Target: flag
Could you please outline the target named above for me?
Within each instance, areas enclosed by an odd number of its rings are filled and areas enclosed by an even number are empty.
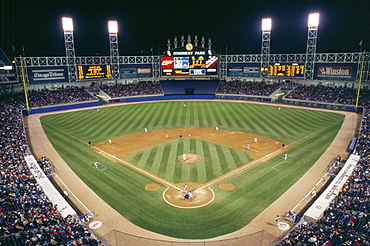
[[[363,40],[361,40],[359,44],[359,46],[363,46],[362,45]]]

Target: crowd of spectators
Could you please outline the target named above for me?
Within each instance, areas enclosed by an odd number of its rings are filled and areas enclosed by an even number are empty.
[[[96,239],[90,232],[84,224],[80,223],[78,219],[74,216],[69,216],[65,219],[60,216],[57,205],[51,203],[33,177],[23,157],[31,154],[26,139],[21,112],[23,108],[12,96],[0,96],[0,113],[1,117],[0,126],[0,156],[1,160],[0,167],[0,245],[40,245],[44,246],[49,245],[101,245],[101,242]]]
[[[359,134],[359,138],[354,153],[360,156],[360,159],[352,174],[348,179],[338,195],[331,203],[329,207],[324,213],[323,217],[319,219],[317,223],[308,223],[305,221],[291,230],[287,237],[276,245],[280,246],[327,245],[357,245],[359,246],[370,245],[370,155],[369,151],[370,141],[370,108],[369,106],[370,100],[364,100],[361,104],[367,105],[362,122],[362,127]]]
[[[48,89],[38,91],[34,90],[30,90],[28,93],[30,107],[39,107],[51,105],[72,103],[85,101],[96,100],[96,98],[88,93],[84,88],[80,88],[71,86],[67,86],[67,87],[54,90],[46,90]]]
[[[37,160],[37,161],[41,169],[42,169],[46,176],[48,176],[48,177],[54,174],[55,173],[55,169],[53,165],[49,159],[44,156]]]
[[[343,159],[338,155],[330,164],[327,170],[327,173],[333,177],[335,177],[340,171],[345,164],[345,162],[348,160],[344,159]]]
[[[50,202],[32,176],[24,159],[25,155],[31,154],[27,144],[21,111],[24,107],[19,101],[19,95],[0,96],[0,113],[1,117],[0,128],[0,214],[0,245],[97,245],[101,244],[77,218],[70,216],[64,219],[58,212],[57,205]],[[365,90],[361,105],[366,105],[361,129],[355,151],[361,158],[357,166],[338,196],[334,199],[329,208],[317,223],[310,223],[304,222],[292,229],[287,237],[276,245],[282,246],[295,245],[370,245],[370,216],[369,212],[370,186],[370,161],[369,157],[370,135],[370,108],[369,91]],[[269,95],[278,88],[280,84],[267,84],[263,82],[251,82],[231,81],[220,84],[218,93],[233,94]],[[116,97],[134,95],[157,94],[162,92],[159,83],[149,82],[141,82],[137,84],[108,86],[100,88],[110,92]],[[349,94],[350,89],[338,89],[332,90],[328,100],[335,102],[350,103]],[[71,94],[74,89],[68,88],[68,92],[61,91],[59,96],[57,92],[51,94],[36,92],[46,98],[50,95],[50,102],[57,102],[61,98]],[[317,94],[312,96],[312,100],[321,101],[325,96],[326,90],[320,86],[309,86],[309,91],[316,91]],[[45,157],[37,161],[46,171],[53,168],[51,164]],[[310,97],[296,98],[308,100]]]
[[[279,82],[273,83],[267,83],[263,81],[259,82],[251,82],[253,81],[244,82],[241,80],[233,80],[229,81],[221,81],[218,88],[216,93],[221,94],[235,94],[246,95],[265,96],[269,96],[283,85]]]
[[[129,96],[145,95],[162,94],[163,94],[163,90],[159,82],[149,81],[140,81],[142,82],[126,84],[104,85],[99,88],[101,89],[111,97],[113,98]]]
[[[320,102],[334,103],[338,104],[355,105],[357,92],[357,88],[351,88],[343,86],[336,87],[320,85],[299,85],[284,98],[289,99],[293,99],[313,101]],[[363,94],[368,92],[365,87],[362,93]]]

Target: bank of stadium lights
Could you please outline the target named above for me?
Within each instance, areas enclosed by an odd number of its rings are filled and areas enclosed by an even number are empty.
[[[118,25],[117,21],[108,21],[108,29],[109,33],[118,33]]]
[[[270,18],[265,18],[263,19],[262,20],[262,31],[271,31],[272,25],[272,19]]]
[[[308,22],[308,27],[318,27],[319,25],[319,13],[312,13],[309,15]]]
[[[305,73],[304,78],[307,79],[313,79],[315,63],[316,46],[317,42],[317,38],[319,22],[319,13],[310,13],[308,17],[308,32],[307,39],[306,56],[305,69]]]
[[[63,26],[63,30],[66,31],[73,31],[73,22],[72,18],[67,17],[63,17],[62,20]]]
[[[261,55],[261,67],[260,76],[264,78],[265,77],[267,77],[269,63],[270,49],[271,30],[272,26],[272,19],[270,18],[263,18],[262,21],[262,28],[261,26],[262,32],[262,36]]]

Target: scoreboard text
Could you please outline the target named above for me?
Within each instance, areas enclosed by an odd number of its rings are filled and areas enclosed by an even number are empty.
[[[288,77],[303,77],[304,75],[304,65],[278,65],[274,64],[276,65],[270,65],[269,68],[269,76]]]
[[[110,65],[89,65],[87,66],[78,66],[78,79],[83,79],[102,78],[112,78],[111,67]]]

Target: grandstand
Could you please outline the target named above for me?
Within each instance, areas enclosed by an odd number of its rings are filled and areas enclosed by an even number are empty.
[[[262,64],[258,63],[264,55],[220,55],[210,52],[209,60],[214,61],[218,57],[217,70],[213,67],[197,69],[163,67],[162,62],[172,56],[132,57],[120,57],[121,64],[112,64],[107,57],[79,58],[77,64],[69,64],[66,58],[24,57],[25,67],[21,66],[20,58],[15,57],[16,69],[0,48],[0,84],[1,88],[0,113],[4,120],[1,124],[2,141],[0,146],[2,155],[1,182],[2,182],[0,203],[3,215],[0,230],[0,244],[9,245],[75,244],[86,245],[101,245],[134,242],[138,245],[164,245],[201,243],[203,245],[269,245],[273,243],[277,246],[300,245],[344,245],[349,244],[370,245],[369,186],[369,176],[370,170],[368,152],[370,94],[368,77],[369,69],[369,55],[367,54],[365,71],[359,71],[361,55],[357,53],[315,54],[317,62],[312,64],[311,76],[273,75],[273,71],[291,69],[292,63],[304,64],[305,57],[300,54],[290,55],[272,54],[269,66],[270,76],[264,76],[260,73]],[[292,228],[287,231],[274,231],[275,235],[263,230],[255,234],[226,238],[193,242],[166,237],[154,239],[117,231],[97,236],[90,221],[94,215],[94,211],[87,211],[78,204],[78,198],[66,191],[64,181],[57,179],[59,171],[46,156],[36,160],[27,140],[27,134],[31,131],[25,127],[24,118],[28,115],[72,109],[110,107],[110,103],[131,102],[144,102],[164,100],[182,100],[186,99],[231,100],[260,102],[281,106],[300,106],[321,109],[339,110],[358,114],[361,119],[359,128],[356,121],[353,127],[360,130],[349,140],[348,156],[327,163],[326,173],[321,180],[294,209],[299,219],[293,221],[283,220]],[[350,67],[351,73],[343,78],[323,74],[318,71]],[[30,109],[26,107],[21,75],[24,71],[26,76]],[[86,78],[92,67],[100,67],[103,72],[102,77]],[[117,77],[106,77],[108,65],[117,70],[112,72]],[[363,84],[358,84],[358,78],[361,73],[365,74]],[[75,74],[71,74],[71,66],[80,67]],[[169,52],[180,52],[181,46]],[[285,63],[285,68],[274,63]],[[81,75],[85,79],[73,80]],[[198,52],[202,52],[205,48],[199,47]]]

